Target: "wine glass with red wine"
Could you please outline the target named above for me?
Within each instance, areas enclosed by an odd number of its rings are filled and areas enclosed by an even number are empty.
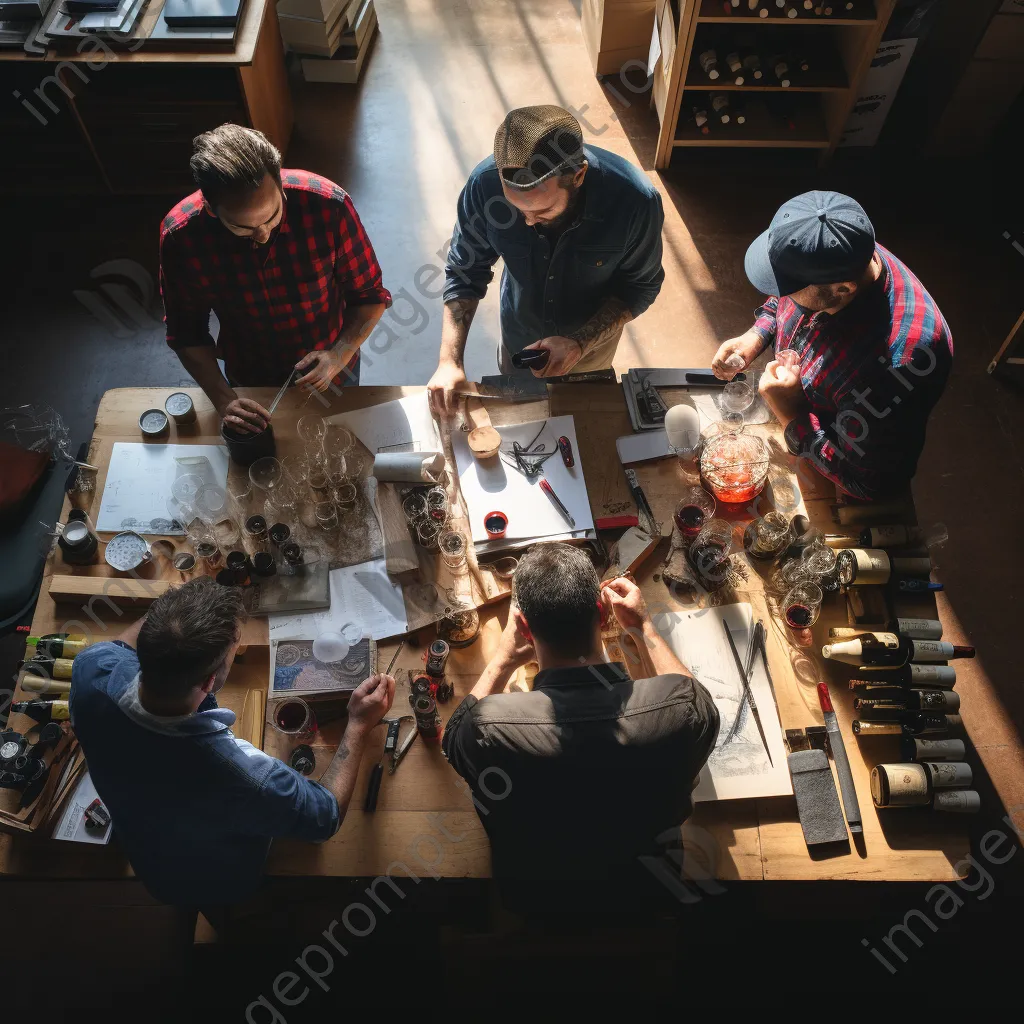
[[[699,486],[691,486],[684,491],[677,505],[674,515],[675,524],[683,536],[691,538],[697,536],[706,522],[713,518],[717,507],[714,497]]]
[[[819,584],[807,581],[799,583],[791,588],[786,594],[783,600],[783,608],[784,618],[794,640],[800,646],[810,646],[812,642],[811,628],[819,616],[823,595]]]

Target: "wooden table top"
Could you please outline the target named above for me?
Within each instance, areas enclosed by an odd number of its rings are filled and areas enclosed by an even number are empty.
[[[768,627],[769,660],[783,729],[823,724],[814,686],[822,679],[829,681],[853,770],[864,823],[863,843],[838,853],[811,854],[804,842],[793,797],[700,803],[682,830],[688,857],[701,861],[715,878],[943,881],[958,877],[953,867],[970,852],[962,818],[924,811],[876,812],[870,796],[869,775],[873,764],[899,759],[898,739],[884,737],[860,744],[851,733],[852,695],[846,685],[850,670],[821,659],[819,646],[805,651],[792,646],[772,609],[759,572],[750,571],[734,599],[749,602]],[[462,781],[446,763],[438,745],[416,739],[395,775],[385,773],[376,812],[361,810],[370,769],[380,759],[385,729],[378,727],[365,752],[351,808],[338,834],[325,844],[275,841],[267,866],[270,874],[374,876],[398,862],[419,876],[489,877],[490,845]],[[631,431],[620,387],[608,385],[570,385],[550,389],[549,400],[522,404],[486,403],[495,426],[569,413],[576,417],[579,452],[595,517],[633,505],[614,447],[615,438]],[[132,873],[115,842],[104,848],[57,842],[34,836],[0,836],[0,873],[36,877],[123,877]],[[89,461],[101,467],[92,512],[98,511],[107,460],[114,441],[141,441],[137,423],[141,410],[160,406],[176,388],[107,391],[98,410]],[[507,599],[482,610],[480,640],[450,655],[449,675],[455,687],[455,699],[439,708],[445,721],[472,687],[495,647],[507,612]],[[290,391],[275,413],[275,436],[287,445],[298,416],[315,410],[327,414],[366,406],[423,391],[419,388],[361,387],[328,398],[329,408]],[[793,473],[795,460],[776,447],[771,480],[778,495],[790,491],[816,526],[838,533],[831,519],[832,486],[814,475]],[[240,714],[247,690],[267,687],[268,651],[264,624],[219,695],[221,704]],[[658,519],[669,522],[683,477],[675,459],[637,465],[638,475]],[[69,571],[57,555],[48,565],[32,628],[34,634],[59,631],[67,621],[80,618],[80,610],[54,604],[48,593],[50,574]],[[169,443],[217,443],[218,416],[200,391],[191,390],[199,419],[188,434],[172,427]],[[679,609],[659,575],[668,540],[636,575],[651,607]],[[396,668],[418,669],[434,631],[428,627],[410,637]],[[845,602],[827,600],[815,631],[819,644],[829,625],[846,625]],[[129,610],[120,618],[98,605],[93,615],[115,633],[134,618]],[[397,640],[379,644],[380,664],[386,665],[397,647]],[[241,393],[268,402],[274,389],[243,389]],[[775,424],[754,428],[770,441],[778,432]],[[400,695],[391,715],[405,714]],[[106,572],[104,564],[77,571]],[[327,766],[318,756],[317,773]]]

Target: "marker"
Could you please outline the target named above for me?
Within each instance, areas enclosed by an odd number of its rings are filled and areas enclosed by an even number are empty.
[[[539,478],[539,484],[542,490],[549,496],[556,506],[563,517],[571,527],[575,528],[576,524],[574,519],[571,515],[568,510],[557,496],[548,482],[544,477]]]
[[[820,705],[823,713],[833,757],[837,769],[845,814],[851,834],[863,832],[860,810],[853,778],[837,718],[832,705],[827,683],[821,682],[817,687]]]

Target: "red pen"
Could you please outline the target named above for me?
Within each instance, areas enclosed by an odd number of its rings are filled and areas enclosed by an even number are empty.
[[[540,488],[549,496],[556,506],[561,514],[571,527],[575,528],[575,520],[553,490],[551,486],[545,478],[541,477],[539,481]]]

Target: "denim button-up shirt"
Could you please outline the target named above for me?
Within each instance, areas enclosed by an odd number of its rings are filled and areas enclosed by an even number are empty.
[[[476,166],[459,198],[458,215],[447,260],[444,301],[462,298],[482,299],[493,276],[493,266],[500,256],[506,265],[501,279],[500,316],[503,343],[512,354],[545,337],[570,334],[589,320],[607,298],[618,297],[636,317],[656,299],[664,279],[661,235],[664,218],[660,194],[638,169],[614,153],[593,147],[583,147],[589,166],[584,180],[581,215],[552,243],[543,232],[527,225],[522,214],[505,199],[493,156]]]

